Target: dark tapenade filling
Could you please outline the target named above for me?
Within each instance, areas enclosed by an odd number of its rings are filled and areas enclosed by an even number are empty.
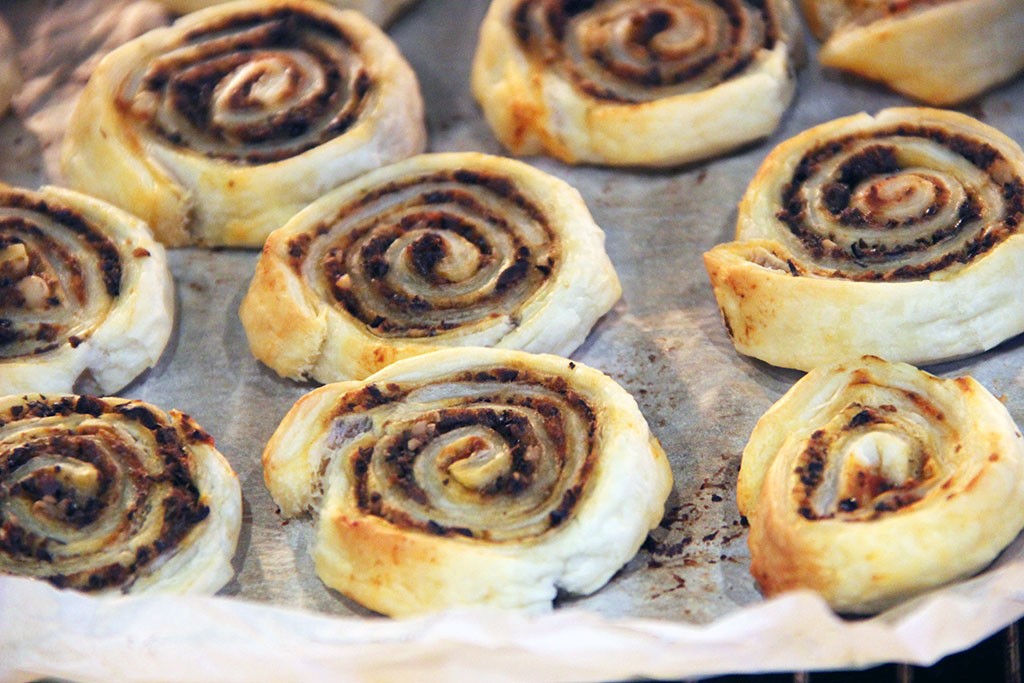
[[[600,67],[611,80],[651,88],[678,86],[702,77],[724,62],[731,66],[719,74],[712,85],[729,80],[745,70],[753,61],[755,54],[742,48],[744,34],[751,30],[749,14],[756,13],[764,26],[763,41],[753,49],[773,49],[781,34],[778,20],[763,1],[714,0],[728,24],[728,36],[718,49],[698,58],[657,61],[657,50],[651,44],[661,32],[672,28],[672,14],[654,5],[633,15],[627,40],[639,50],[647,51],[652,59],[652,63],[640,65],[619,60],[613,46],[597,44],[584,56]],[[522,0],[513,10],[511,16],[512,29],[525,52],[536,55],[550,67],[558,65],[579,90],[595,98],[612,102],[635,103],[641,101],[617,91],[614,85],[603,85],[586,76],[581,68],[567,57],[564,44],[570,24],[581,15],[594,9],[596,3],[592,0],[564,0],[560,2],[539,2],[535,0]]]
[[[596,426],[596,415],[583,398],[571,389],[563,378],[543,375],[524,369],[497,367],[488,370],[459,373],[443,381],[494,384],[494,392],[475,397],[461,405],[446,407],[422,416],[420,427],[406,426],[379,439],[375,445],[360,448],[352,456],[351,466],[354,478],[354,492],[358,507],[365,513],[381,517],[395,524],[437,535],[488,538],[487,529],[473,530],[457,525],[446,525],[434,520],[419,520],[403,509],[400,501],[409,500],[421,506],[429,504],[428,495],[417,480],[415,462],[430,441],[468,426],[481,426],[498,435],[509,447],[511,462],[509,469],[478,492],[482,499],[514,498],[525,494],[533,486],[537,468],[536,455],[542,448],[534,427],[518,410],[525,409],[541,415],[545,439],[555,451],[544,456],[562,460],[567,445],[561,406],[541,395],[525,392],[518,394],[514,388],[518,384],[539,386],[558,395],[560,401],[581,417],[587,427],[587,454],[564,491],[550,493],[558,499],[549,501],[548,528],[557,527],[571,515],[584,490],[594,463],[593,442]],[[397,385],[383,390],[371,385],[345,395],[335,417],[340,418],[404,399],[408,391]],[[370,469],[386,473],[384,484],[370,485]],[[385,484],[389,491],[376,490]]]
[[[19,243],[25,246],[28,259],[27,270],[23,276],[39,276],[55,289],[41,307],[44,312],[64,304],[75,309],[86,305],[88,296],[86,268],[97,270],[106,294],[112,298],[119,297],[122,284],[122,260],[116,244],[78,212],[27,192],[0,192],[0,213],[12,209],[19,212],[0,215],[0,249]],[[25,314],[26,300],[18,286],[20,279],[10,275],[0,279],[0,359],[45,353],[68,343],[80,345],[88,331],[81,331],[72,342],[67,324],[37,319]],[[80,245],[83,253],[68,248],[43,228],[50,223],[73,235]],[[16,319],[14,311],[22,311]]]
[[[838,223],[853,228],[866,228],[865,237],[844,248],[836,244],[807,223],[807,200],[803,194],[803,185],[832,158],[841,153],[850,145],[869,138],[906,137],[930,139],[955,152],[982,171],[991,172],[1006,158],[990,145],[963,135],[924,126],[904,124],[887,129],[850,135],[831,140],[806,152],[796,166],[790,182],[783,187],[777,216],[789,229],[813,259],[850,263],[858,267],[833,274],[847,279],[895,281],[921,279],[958,263],[966,263],[992,249],[1017,231],[1024,216],[1024,181],[1020,178],[992,179],[999,184],[1006,203],[1005,216],[992,224],[984,226],[960,248],[923,263],[902,266],[888,270],[879,267],[911,254],[926,253],[935,245],[968,229],[985,213],[980,199],[970,193],[957,209],[957,221],[926,236],[905,244],[891,245],[872,242],[870,236],[872,229],[897,227],[890,223],[879,226],[870,224],[867,215],[849,205],[852,190],[859,183],[874,176],[896,173],[902,170],[895,149],[884,142],[861,149],[839,167],[835,180],[823,186],[823,204]],[[936,202],[948,201],[948,194],[939,189]],[[935,215],[933,207],[924,217]]]
[[[118,538],[127,542],[145,523],[148,515],[161,515],[160,530],[154,539],[137,546],[131,558],[88,567],[88,558],[62,556],[63,543],[25,528],[15,516],[4,513],[8,506],[0,504],[0,564],[16,568],[28,561],[52,565],[32,573],[58,586],[89,590],[128,586],[141,571],[166,552],[177,547],[210,512],[194,482],[184,444],[176,429],[146,407],[134,404],[115,405],[93,396],[33,400],[13,407],[0,417],[0,424],[78,414],[94,417],[110,416],[133,421],[154,435],[156,458],[163,468],[153,473],[137,458],[138,442],[120,440],[114,428],[101,423],[87,423],[70,429],[58,428],[52,434],[7,448],[0,444],[0,503],[21,498],[34,513],[74,533],[84,533],[103,516],[120,515]],[[88,466],[95,475],[95,483],[82,487],[65,477],[61,467]],[[134,496],[122,510],[120,478],[130,478]],[[210,438],[196,427],[191,438],[201,441]],[[32,462],[48,462],[31,470]],[[193,424],[185,415],[183,424]],[[20,471],[17,481],[10,481]]]
[[[479,319],[515,312],[519,303],[544,283],[557,264],[557,255],[538,256],[521,238],[515,225],[490,202],[475,195],[474,190],[487,192],[513,207],[547,234],[547,245],[556,245],[554,235],[542,210],[524,196],[509,179],[483,172],[464,170],[440,171],[392,182],[367,192],[321,225],[291,239],[288,245],[289,265],[300,276],[311,251],[319,240],[332,240],[322,251],[318,277],[323,277],[322,286],[344,310],[379,335],[432,336]],[[437,269],[448,256],[444,233],[456,235],[476,249],[478,270],[496,266],[503,257],[511,260],[498,274],[490,291],[481,291],[467,303],[465,297],[448,299],[443,288],[450,280]],[[437,295],[413,294],[397,285],[387,277],[393,266],[388,253],[392,245],[413,230],[424,232],[407,247],[413,272]],[[388,218],[359,219],[350,229],[332,231],[332,226],[342,226],[375,202],[384,202],[392,195],[403,192],[414,193],[419,185],[424,189],[405,202],[400,217],[388,223]],[[497,253],[487,233],[492,230],[505,234],[514,251],[508,258]],[[444,204],[458,207],[458,211],[445,210]]]
[[[319,45],[320,41],[338,44],[351,51],[356,49],[355,43],[336,25],[293,8],[282,7],[232,16],[187,33],[182,42],[200,45],[200,60],[187,62],[165,58],[155,61],[142,80],[139,92],[151,92],[159,99],[164,99],[190,124],[191,130],[172,129],[154,120],[149,122],[155,133],[174,146],[189,147],[189,138],[197,137],[214,142],[203,152],[211,157],[241,164],[254,165],[270,163],[299,155],[340,135],[352,127],[365,109],[373,89],[372,77],[364,68],[356,69],[354,75],[348,76],[349,65],[336,63],[336,57]],[[301,49],[318,63],[324,79],[323,87],[309,97],[260,119],[223,128],[214,123],[210,110],[217,84],[262,52]],[[260,104],[250,100],[252,83],[233,92],[229,103],[244,112]],[[138,95],[134,92],[120,104],[127,114],[148,118],[151,114],[132,111],[131,98]]]

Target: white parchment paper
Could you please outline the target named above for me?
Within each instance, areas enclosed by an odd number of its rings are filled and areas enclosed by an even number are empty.
[[[217,597],[92,598],[22,579],[0,576],[0,683],[52,678],[87,681],[606,681],[633,677],[676,678],[736,672],[865,667],[890,660],[926,664],[968,647],[1024,615],[1024,540],[1020,539],[985,573],[867,620],[841,620],[809,593],[763,602],[749,576],[745,529],[736,510],[734,488],[741,450],[756,420],[801,375],[744,358],[734,351],[720,320],[701,261],[701,253],[732,236],[737,202],[766,153],[781,140],[836,116],[909,103],[899,95],[817,67],[812,44],[793,108],[772,138],[710,162],[659,172],[570,167],[542,157],[527,161],[577,187],[607,235],[607,249],[623,283],[624,297],[572,357],[607,372],[633,394],[672,461],[676,482],[664,520],[635,559],[594,596],[562,598],[549,616],[463,610],[410,621],[378,618],[319,583],[308,555],[311,523],[281,520],[262,482],[260,452],[282,415],[310,386],[282,380],[251,357],[236,313],[257,259],[256,251],[179,249],[169,255],[177,286],[177,322],[173,339],[160,364],[121,393],[191,414],[214,438],[239,475],[244,495],[243,532],[235,560],[237,576]],[[16,113],[0,121],[0,180],[25,187],[56,181],[54,158],[73,98],[100,53],[132,34],[169,18],[149,0],[4,0],[0,12],[18,35],[28,86],[15,102]],[[426,103],[431,151],[472,150],[501,154],[468,90],[469,65],[485,0],[421,0],[389,30],[418,74]],[[973,375],[1003,400],[1019,424],[1024,424],[1024,349],[1017,338],[984,355],[928,369],[943,376]],[[1024,80],[1018,79],[971,104],[964,110],[1024,142]]]

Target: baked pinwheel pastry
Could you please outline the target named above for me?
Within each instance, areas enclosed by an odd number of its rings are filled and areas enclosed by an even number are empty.
[[[343,12],[324,3],[295,0],[242,0],[185,15],[171,27],[153,30],[113,51],[99,64],[82,93],[63,145],[62,166],[71,185],[129,210],[146,220],[164,244],[260,246],[269,232],[285,223],[293,214],[326,191],[363,172],[421,151],[426,143],[422,101],[414,73],[385,34],[356,12]]]
[[[1024,218],[1024,154],[1016,143],[995,129],[957,112],[917,108],[900,108],[839,119],[805,131],[775,148],[755,175],[740,205],[735,242],[720,245],[705,254],[705,265],[729,335],[739,351],[778,366],[805,369],[868,353],[920,365],[980,353],[1024,330],[1024,308],[1018,305],[1018,287],[1024,280],[1024,238],[1019,234]]]
[[[482,25],[472,71],[472,90],[498,140],[515,155],[547,154],[566,162],[613,165],[668,166],[714,156],[773,132],[794,93],[794,51],[799,52],[800,27],[790,0],[604,0],[600,2],[568,2],[561,0],[495,0]]]
[[[423,154],[365,175],[322,198],[269,237],[239,312],[254,356],[283,376],[324,382],[362,378],[398,359],[452,346],[490,346],[567,354],[581,344],[594,323],[618,300],[622,288],[604,248],[604,234],[593,221],[579,193],[560,180],[515,160],[474,153]]]
[[[211,439],[190,417],[176,411],[166,413],[141,401],[69,395],[19,395],[0,398],[0,573],[44,579],[57,586],[93,592],[126,592],[215,593],[234,575],[231,564],[241,523],[241,494],[237,478]]]
[[[892,89],[929,104],[950,105],[966,100],[1010,78],[1024,69],[1024,43],[1019,39],[1024,26],[1024,4],[1016,0],[853,0],[802,0],[804,12],[813,31],[823,42],[818,58],[824,66],[836,68],[884,83]]]
[[[766,596],[803,587],[819,592],[838,613],[875,613],[928,589],[973,575],[989,564],[1024,528],[1024,440],[1002,403],[971,377],[943,380],[903,363],[891,363],[870,356],[816,369],[799,381],[758,422],[743,453],[737,491],[739,511],[748,518],[752,574]]]
[[[0,116],[6,112],[14,95],[20,87],[22,80],[17,61],[17,45],[8,25],[0,18]]]
[[[116,392],[158,361],[171,335],[174,306],[173,282],[164,251],[142,221],[106,203],[72,191],[47,186],[35,192],[0,185],[0,395],[27,392],[70,392],[84,373],[104,392]]]
[[[650,530],[658,524],[673,480],[667,459],[631,396],[604,374],[561,357],[495,349],[448,349],[395,363],[364,381],[326,385],[301,398],[288,413],[266,447],[263,458],[266,485],[285,518],[312,512],[317,519],[313,554],[318,575],[328,585],[377,612],[402,616],[465,604],[541,610],[549,607],[558,589],[582,595],[597,590],[636,552]]]
[[[341,9],[352,9],[358,11],[378,25],[387,25],[408,6],[415,0],[325,0]],[[217,4],[222,4],[231,0],[158,0],[173,11],[180,14],[196,11]]]

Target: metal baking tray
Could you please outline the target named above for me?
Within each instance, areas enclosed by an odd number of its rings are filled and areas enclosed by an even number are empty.
[[[813,125],[847,114],[909,104],[906,99],[863,81],[818,68],[815,42],[807,35],[808,59],[800,71],[796,100],[773,136],[718,159],[664,171],[572,167],[543,157],[526,160],[578,188],[607,237],[607,250],[622,280],[624,295],[572,357],[605,371],[631,392],[672,461],[676,482],[664,520],[637,556],[594,596],[561,598],[553,614],[539,617],[458,611],[424,620],[384,621],[325,587],[316,578],[308,552],[313,527],[308,520],[283,521],[263,484],[259,455],[287,408],[315,385],[283,380],[251,357],[237,313],[257,260],[257,251],[181,249],[169,253],[177,288],[177,322],[172,341],[158,366],[120,393],[189,413],[211,434],[238,474],[243,488],[244,518],[234,580],[214,599],[100,601],[0,585],[0,605],[60,605],[45,633],[63,639],[86,633],[78,618],[97,620],[106,639],[88,641],[106,676],[135,661],[162,662],[162,680],[198,680],[169,654],[173,644],[217,658],[203,642],[216,642],[236,668],[215,669],[219,680],[290,680],[298,669],[312,681],[318,672],[270,655],[256,645],[282,633],[299,638],[318,633],[316,656],[297,650],[303,662],[334,663],[336,679],[361,680],[370,664],[381,681],[415,672],[416,680],[455,680],[488,674],[507,680],[600,680],[642,676],[669,678],[734,672],[859,667],[886,661],[929,662],[972,645],[1024,614],[1024,540],[1020,539],[982,576],[867,620],[843,621],[808,594],[763,602],[749,575],[745,528],[736,508],[734,489],[741,451],[757,418],[801,376],[798,372],[775,368],[737,354],[726,335],[702,265],[702,253],[733,236],[737,203],[758,166],[773,145]],[[470,64],[486,1],[422,0],[388,29],[419,77],[427,112],[430,151],[472,150],[502,154],[468,89]],[[972,375],[1000,397],[1020,424],[1024,422],[1024,348],[1016,338],[981,356],[928,369],[943,376]],[[8,152],[0,160],[0,180],[29,187],[48,180],[45,161],[53,142],[39,143],[24,114],[2,120],[0,138]],[[1024,80],[1018,79],[965,106],[964,110],[1024,142]],[[0,8],[25,46],[38,39],[36,21],[96,0],[8,0]],[[63,656],[30,658],[23,639],[0,631],[0,681],[5,648],[33,674],[102,681],[94,670],[76,668]],[[124,631],[143,614],[185,630],[171,638],[154,625],[145,638]],[[263,664],[248,671],[240,661]]]

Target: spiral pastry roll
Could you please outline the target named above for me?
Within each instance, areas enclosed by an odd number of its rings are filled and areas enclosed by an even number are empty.
[[[173,283],[163,249],[142,221],[104,202],[70,191],[47,186],[36,192],[0,185],[0,395],[25,392],[70,392],[79,378],[86,373],[104,392],[116,392],[158,361],[170,337],[173,321]]]
[[[21,86],[22,82],[21,74],[17,61],[17,43],[8,25],[0,18],[0,116],[7,112],[13,97]]]
[[[1024,27],[1024,3],[1016,0],[803,0],[803,8],[813,31],[823,42],[818,59],[825,66],[839,69],[881,82],[901,93],[932,105],[951,105],[968,99],[1012,77],[1024,68],[1024,43],[1019,39]]]
[[[737,491],[738,506],[750,525],[751,572],[766,596],[803,587],[819,592],[838,613],[872,614],[931,588],[975,574],[989,564],[1024,528],[1024,440],[1005,407],[972,377],[943,380],[903,363],[892,363],[870,356],[810,371],[759,420],[743,453]]]
[[[234,575],[231,565],[241,522],[241,494],[237,478],[208,435],[188,416],[173,410],[169,414],[141,401],[69,395],[23,395],[0,398],[0,573],[35,577],[59,586],[94,592],[216,592]]]
[[[567,354],[582,343],[593,324],[613,306],[622,289],[603,246],[604,234],[593,221],[579,193],[561,181],[518,161],[474,153],[421,155],[365,175],[319,200],[269,237],[240,312],[253,354],[280,374],[292,378],[311,377],[323,382],[362,378],[400,358],[452,346],[492,346]]]
[[[391,615],[405,615],[464,605],[485,605],[539,610],[549,608],[557,590],[586,594],[599,589],[638,549],[649,530],[658,524],[673,481],[668,461],[631,396],[604,374],[561,357],[495,349],[447,349],[397,362],[365,380],[326,385],[301,398],[288,413],[266,447],[263,458],[266,485],[284,517],[312,512],[318,518],[313,556],[319,577],[327,584],[375,611]]]
[[[342,12],[324,3],[301,0],[252,0],[229,3],[186,15],[170,27],[155,29],[125,44],[103,59],[86,85],[71,122],[62,152],[62,166],[71,185],[129,210],[148,221],[160,241],[169,244],[261,246],[267,234],[326,191],[363,172],[421,151],[425,144],[422,100],[414,73],[385,34],[355,11]]]
[[[866,353],[917,364],[942,361],[981,352],[1024,330],[1024,310],[1018,304],[1018,285],[1024,281],[1024,241],[1020,233],[1024,212],[1024,152],[1005,135],[963,114],[931,109],[902,108],[844,118],[807,130],[773,150],[755,176],[740,204],[735,242],[720,245],[705,254],[705,264],[729,334],[739,351],[778,366],[806,369]]]
[[[387,25],[415,0],[325,0],[340,9],[352,9],[358,11],[375,23],[382,26]],[[231,0],[158,0],[164,5],[174,12],[181,14],[195,11],[219,4],[223,4]]]
[[[668,166],[711,157],[773,132],[794,92],[792,53],[799,48],[800,27],[790,0],[605,0],[578,2],[555,0],[495,0],[483,22],[472,72],[472,88],[497,139],[516,155],[547,154],[566,162],[613,165]]]

